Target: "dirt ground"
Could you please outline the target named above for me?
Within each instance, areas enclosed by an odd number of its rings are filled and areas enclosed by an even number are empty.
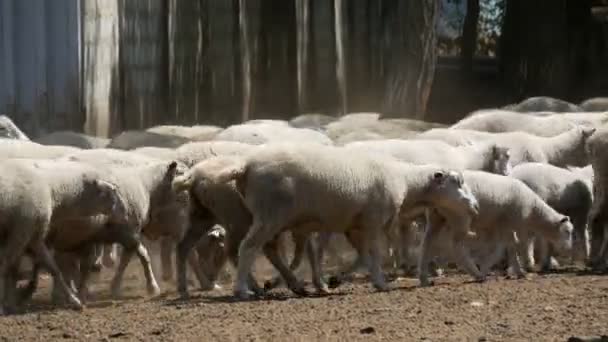
[[[469,283],[469,277],[462,275],[452,275],[438,279],[435,287],[419,288],[414,278],[400,278],[392,282],[395,290],[378,294],[365,279],[361,278],[333,290],[331,295],[324,296],[296,297],[283,288],[274,290],[267,298],[240,303],[232,298],[230,283],[226,284],[223,290],[205,293],[192,291],[193,298],[187,301],[177,300],[172,284],[163,284],[165,291],[161,298],[150,299],[143,295],[144,280],[138,264],[133,262],[129,267],[124,286],[124,300],[108,300],[108,281],[112,274],[104,271],[92,288],[93,298],[82,313],[49,305],[49,280],[44,279],[33,303],[26,307],[26,313],[0,318],[0,340],[53,340],[57,339],[94,340],[233,341],[258,340],[297,341],[325,340],[484,341],[566,341],[570,336],[608,335],[608,276],[585,274],[575,270],[547,275],[533,275],[527,280],[511,280],[495,276],[483,284]]]

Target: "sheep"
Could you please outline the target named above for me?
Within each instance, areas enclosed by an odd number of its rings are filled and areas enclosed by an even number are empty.
[[[15,296],[10,293],[15,290],[9,273],[27,249],[35,256],[36,264],[40,264],[47,268],[74,307],[82,308],[81,302],[68,287],[47,247],[45,240],[51,229],[52,224],[58,224],[74,218],[100,214],[106,215],[122,223],[126,215],[126,208],[123,200],[114,184],[101,180],[102,176],[95,168],[80,163],[21,159],[7,159],[1,161],[0,183],[3,190],[0,196],[0,209],[1,214],[0,227],[4,248],[0,250],[0,314],[4,314],[15,308]],[[37,278],[37,272],[33,275]]]
[[[322,114],[303,114],[293,118],[289,121],[289,125],[296,128],[307,128],[316,130],[323,131],[326,125],[339,119],[338,118]]]
[[[327,135],[335,142],[339,142],[343,144],[348,141],[353,141],[353,135],[358,136],[364,136],[372,134],[378,135],[382,138],[399,138],[403,139],[415,136],[419,130],[423,130],[425,126],[421,121],[404,119],[398,120],[379,120],[379,114],[373,113],[358,113],[356,114],[350,114],[341,118],[327,125],[325,128]]]
[[[5,115],[0,115],[0,138],[14,139],[18,140],[29,141],[29,137],[19,129],[9,117]]]
[[[252,295],[248,286],[249,273],[257,251],[261,248],[276,248],[277,235],[282,231],[303,232],[326,230],[349,234],[359,231],[362,238],[352,241],[360,253],[369,254],[371,279],[376,290],[388,290],[380,265],[380,252],[377,245],[379,232],[390,229],[396,222],[401,209],[422,205],[438,205],[455,206],[472,213],[476,210],[475,199],[462,191],[462,182],[458,173],[435,167],[413,166],[398,162],[391,158],[374,158],[356,154],[345,149],[311,144],[277,144],[257,149],[255,153],[236,161],[218,173],[217,179],[220,183],[234,180],[245,205],[253,217],[252,224],[246,236],[240,244],[237,277],[233,294],[244,300]],[[190,183],[194,180],[181,180],[179,186]],[[300,287],[287,280],[290,289]],[[315,274],[313,280],[321,277]]]
[[[319,131],[303,128],[294,128],[286,125],[264,122],[259,123],[249,123],[229,126],[224,130],[216,135],[213,140],[216,141],[232,141],[256,145],[272,142],[283,142],[287,141],[302,142],[315,142],[324,145],[332,145],[333,143],[329,138]]]
[[[591,112],[604,112],[608,111],[608,98],[606,97],[597,97],[595,98],[591,98],[586,100],[579,104],[579,105],[584,111]]]
[[[588,139],[586,148],[591,164],[593,171],[593,196],[594,200],[589,219],[591,238],[591,244],[589,260],[590,265],[597,269],[602,269],[606,267],[606,262],[608,255],[608,234],[606,231],[608,228],[607,224],[608,202],[606,198],[606,184],[608,181],[608,158],[605,152],[608,147],[608,127],[599,129]]]
[[[57,131],[34,139],[35,142],[44,145],[54,145],[71,146],[83,149],[93,149],[106,147],[109,143],[110,139],[97,137],[71,131]]]
[[[175,150],[175,159],[191,167],[197,163],[208,158],[220,155],[242,155],[248,153],[256,148],[256,146],[240,142],[232,141],[210,141],[206,142],[195,142],[184,144]]]
[[[441,250],[450,252],[460,266],[478,281],[484,281],[490,269],[506,251],[510,266],[517,277],[526,277],[518,260],[523,244],[518,243],[518,237],[527,234],[537,234],[560,249],[570,249],[572,245],[572,237],[573,227],[569,217],[561,214],[554,210],[520,180],[511,177],[492,174],[480,171],[463,171],[464,182],[468,185],[479,204],[479,214],[474,217],[460,218],[458,212],[437,208],[427,211],[427,227],[421,244],[419,260],[419,278],[421,286],[432,285],[428,278],[428,264],[431,256]],[[481,265],[478,269],[471,256],[477,256]]]
[[[193,141],[206,141],[210,140],[218,133],[223,129],[217,126],[207,125],[184,126],[174,125],[162,125],[160,126],[155,126],[147,129],[146,131],[149,132],[168,135],[184,137]]]
[[[481,110],[473,113],[451,126],[451,128],[460,129],[466,129],[496,133],[505,132],[523,131],[535,135],[548,137],[558,135],[575,127],[575,123],[560,117],[552,116],[543,117],[531,116],[526,114],[501,110]]]
[[[197,204],[210,211],[217,222],[226,229],[226,252],[227,256],[235,267],[238,265],[238,251],[240,243],[247,234],[252,222],[251,214],[244,204],[234,182],[216,182],[216,174],[229,166],[239,162],[245,155],[222,155],[203,160],[197,164],[185,175],[173,181],[176,188],[188,188]],[[197,239],[195,234],[195,238],[190,238],[178,246],[178,291],[182,297],[188,298],[187,285],[183,272],[185,255],[189,254],[187,249],[193,247]],[[284,271],[286,268],[273,249],[266,249],[265,253],[270,262],[278,269],[283,271],[286,278],[293,279],[292,275]],[[250,288],[260,295],[263,291],[257,284],[251,274],[248,279]],[[314,284],[320,292],[326,291],[326,287],[320,281]],[[302,293],[301,289],[294,286],[292,290],[297,293]],[[215,265],[219,267],[224,265]],[[295,283],[294,279],[291,284]]]
[[[535,162],[546,163],[561,167],[570,166],[584,166],[589,163],[584,150],[587,139],[595,132],[595,128],[585,127],[576,127],[553,137],[540,137],[523,132],[491,133],[460,129],[434,129],[421,134],[415,139],[435,139],[443,141],[454,146],[467,146],[482,143],[494,143],[508,149],[512,166],[528,162]]]
[[[192,139],[186,138],[181,136],[144,131],[134,130],[128,130],[130,131],[125,131],[114,137],[107,146],[107,148],[126,150],[131,150],[140,147],[144,147],[148,146],[155,147],[175,148],[192,141]]]
[[[175,159],[176,155],[176,150],[171,148],[155,147],[140,147],[135,149],[131,150],[132,152],[136,153],[153,158],[168,159]]]
[[[536,193],[541,199],[558,212],[566,215],[570,218],[574,228],[574,246],[571,260],[585,260],[589,252],[587,228],[587,220],[592,204],[592,189],[585,178],[565,169],[542,163],[526,163],[513,168],[510,176],[520,180]],[[548,247],[544,241],[540,241],[541,269],[545,271],[551,269],[550,256],[547,251]],[[526,254],[522,255],[524,267],[531,270],[533,263],[533,258]],[[521,235],[520,240],[525,239]]]
[[[508,173],[509,165],[509,150],[492,143],[487,143],[470,146],[455,147],[441,141],[409,140],[388,139],[390,140],[382,140],[355,142],[347,144],[345,148],[357,151],[362,151],[372,153],[382,153],[390,155],[395,158],[402,161],[414,164],[431,164],[440,165],[444,167],[458,169],[481,170],[503,174]]]
[[[580,112],[584,110],[581,107],[566,101],[550,97],[542,96],[537,97],[531,97],[524,100],[519,103],[512,105],[506,106],[505,108],[513,111],[525,113],[526,112],[540,112],[544,111],[557,112]]]
[[[159,290],[156,281],[149,271],[149,258],[145,249],[137,237],[139,233],[153,240],[159,237],[166,236],[170,237],[176,241],[181,241],[189,228],[189,210],[188,205],[189,199],[183,194],[178,195],[170,192],[171,182],[174,176],[185,172],[186,165],[173,161],[164,161],[125,151],[106,149],[104,150],[88,150],[72,155],[67,155],[65,159],[89,163],[107,171],[109,178],[114,179],[122,195],[127,199],[130,210],[129,215],[130,220],[128,226],[117,226],[105,221],[73,222],[79,226],[83,236],[78,237],[60,234],[59,242],[72,246],[80,244],[87,239],[93,241],[107,243],[117,242],[127,247],[130,251],[126,257],[124,252],[120,261],[130,258],[135,247],[145,272],[149,293],[153,295],[157,294]],[[114,296],[119,296],[121,271],[120,265],[112,286]]]
[[[48,146],[29,141],[9,139],[0,139],[0,159],[11,158],[21,158],[44,159],[54,159],[70,153],[78,152],[80,149],[68,146]]]

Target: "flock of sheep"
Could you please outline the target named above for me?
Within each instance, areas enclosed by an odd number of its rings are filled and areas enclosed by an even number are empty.
[[[52,133],[32,141],[5,116],[0,116],[0,215],[0,314],[16,311],[35,292],[41,268],[53,277],[52,301],[80,308],[87,299],[90,272],[116,267],[110,294],[120,296],[121,282],[128,263],[135,254],[141,263],[149,295],[160,294],[157,278],[172,280],[175,274],[179,295],[188,297],[189,270],[204,291],[217,288],[218,275],[229,261],[236,269],[234,295],[242,299],[269,291],[283,281],[295,294],[306,294],[304,283],[294,273],[305,258],[309,262],[314,290],[323,293],[329,292],[322,268],[323,258],[337,235],[343,235],[357,252],[357,261],[333,277],[337,284],[348,279],[359,267],[366,266],[375,289],[389,290],[384,273],[387,265],[409,272],[415,269],[422,286],[431,285],[430,275],[439,275],[450,261],[480,282],[492,271],[508,272],[515,277],[525,277],[526,272],[551,270],[559,263],[583,262],[594,268],[605,269],[608,255],[608,235],[604,230],[607,211],[604,187],[608,171],[608,98],[595,98],[578,105],[539,96],[501,109],[477,110],[450,127],[409,119],[381,119],[377,113],[354,113],[339,118],[316,114],[301,115],[289,121],[255,120],[224,128],[209,126],[159,126],[140,131],[125,131],[110,140],[66,131]],[[281,275],[260,287],[251,268],[260,250]],[[291,263],[285,261],[285,236],[290,236],[295,247]],[[161,266],[157,267],[148,251],[160,249]],[[26,286],[17,285],[25,277]]]

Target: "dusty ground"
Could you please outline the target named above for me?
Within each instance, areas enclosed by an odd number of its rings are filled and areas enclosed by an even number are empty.
[[[408,341],[431,340],[541,341],[550,340],[564,341],[572,335],[608,335],[608,276],[594,275],[571,272],[539,276],[534,274],[529,280],[510,280],[494,277],[485,284],[468,283],[468,276],[454,275],[439,279],[435,288],[417,288],[415,279],[398,279],[392,283],[397,289],[384,293],[376,293],[364,279],[338,288],[330,295],[322,297],[297,298],[284,289],[273,290],[272,297],[248,302],[234,302],[228,284],[223,291],[207,293],[194,292],[191,301],[179,301],[169,284],[165,284],[167,291],[160,299],[147,299],[141,295],[143,281],[138,264],[132,262],[125,284],[125,299],[120,301],[109,300],[107,294],[109,273],[103,274],[101,281],[92,288],[96,297],[82,313],[60,308],[54,308],[48,304],[48,280],[43,281],[33,304],[27,306],[27,313],[0,318],[0,338],[6,340],[40,340],[63,339],[86,340],[207,340],[272,340],[295,341],[328,340],[374,340],[379,339]]]

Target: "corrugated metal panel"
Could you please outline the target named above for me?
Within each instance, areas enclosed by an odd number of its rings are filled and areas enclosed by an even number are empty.
[[[130,0],[119,2],[120,24],[120,64],[122,95],[123,129],[134,129],[145,128],[163,120],[166,115],[166,108],[165,101],[168,94],[168,73],[167,66],[163,66],[163,60],[168,52],[163,44],[166,43],[167,27],[166,0]]]
[[[107,137],[120,128],[120,120],[118,120],[120,103],[119,68],[119,8],[117,0],[87,0],[82,3],[83,9],[83,44],[84,48],[83,55],[84,100],[86,111],[86,118],[85,133]]]
[[[79,0],[57,0],[52,2],[43,0],[1,0],[0,5],[0,76],[0,111],[9,115],[29,134],[34,136],[48,131],[62,129],[72,129],[81,130],[84,117],[80,109],[79,82]]]

